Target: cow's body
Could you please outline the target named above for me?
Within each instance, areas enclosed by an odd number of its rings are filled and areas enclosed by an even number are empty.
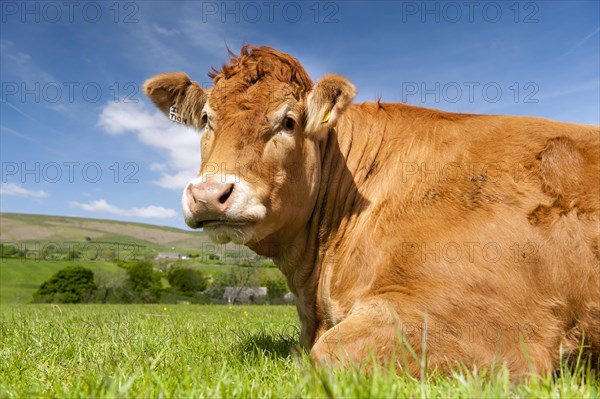
[[[598,166],[599,154],[598,129],[533,118],[450,114],[397,104],[351,105],[323,148],[322,177],[320,193],[306,233],[309,250],[297,261],[279,261],[298,300],[298,309],[303,323],[302,340],[318,357],[331,351],[351,323],[369,332],[368,338],[350,344],[350,351],[387,348],[379,356],[385,356],[399,329],[415,350],[420,349],[425,322],[428,330],[427,348],[432,360],[439,365],[444,360],[488,365],[504,360],[512,371],[549,370],[557,366],[560,344],[565,351],[576,350],[584,331],[597,352],[600,348],[600,293],[598,255]]]
[[[195,227],[203,223],[216,240],[227,241],[239,233],[239,240],[261,254],[274,257],[296,299],[302,326],[300,341],[319,362],[362,362],[372,355],[381,362],[395,360],[399,368],[416,374],[422,366],[423,351],[427,352],[428,368],[447,370],[460,364],[488,367],[503,363],[517,375],[554,370],[558,364],[561,351],[571,357],[583,341],[586,353],[596,356],[600,353],[599,181],[600,147],[598,127],[569,124],[535,118],[455,114],[398,104],[367,103],[338,106],[349,87],[332,78],[316,85],[300,104],[306,108],[305,124],[297,111],[288,111],[310,133],[328,128],[305,139],[292,135],[264,139],[254,161],[262,165],[273,161],[274,148],[289,152],[269,184],[262,182],[253,191],[229,182],[226,188],[207,179],[207,157],[248,157],[231,151],[233,139],[221,133],[203,144],[202,180],[193,181],[184,194],[184,210]],[[162,110],[167,102],[156,96],[161,80],[148,82],[146,90]],[[324,88],[334,87],[330,111],[311,116],[328,95]],[[210,106],[217,110],[218,94],[235,75],[225,70]],[[177,96],[168,99],[184,109],[186,104]],[[233,125],[222,118],[216,132]],[[250,228],[239,221],[260,220]],[[297,152],[303,165],[291,164]],[[243,138],[245,146],[259,146]],[[249,210],[241,210],[241,197]],[[263,118],[258,111],[248,117]],[[235,220],[233,210],[244,216]],[[288,211],[282,198],[290,200]]]

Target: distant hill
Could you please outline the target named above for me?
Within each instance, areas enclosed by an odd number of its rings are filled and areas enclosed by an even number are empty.
[[[132,243],[143,246],[152,252],[171,251],[179,252],[192,251],[200,251],[208,246],[214,247],[204,231],[196,231],[192,232],[170,227],[147,224],[97,219],[29,214],[0,213],[0,241],[6,243],[38,243],[97,242]],[[226,249],[235,249],[234,245],[228,244]]]
[[[118,260],[129,261],[139,259],[159,259],[158,253],[192,255],[193,259],[186,258],[164,259],[165,262],[199,268],[209,276],[225,271],[251,259],[264,276],[280,276],[279,270],[268,265],[265,270],[265,258],[259,257],[247,248],[228,244],[224,246],[212,243],[204,231],[187,231],[170,227],[118,221],[72,217],[8,213],[0,213],[0,241],[5,249],[24,249],[26,253],[13,256],[0,257],[0,304],[26,303],[31,301],[32,295],[42,282],[62,268],[76,264],[93,270],[98,278],[110,278],[125,279],[125,271],[117,266]],[[82,251],[77,258],[70,259],[68,255],[69,248],[75,248]],[[118,248],[115,258],[108,258],[110,248]],[[58,247],[57,253],[45,252],[44,248],[54,247]],[[131,251],[131,245],[143,248]]]

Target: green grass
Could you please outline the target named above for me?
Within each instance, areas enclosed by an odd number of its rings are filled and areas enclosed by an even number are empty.
[[[289,352],[296,344],[298,326],[295,308],[282,306],[228,306],[100,305],[62,305],[57,308],[50,305],[2,305],[0,312],[0,397],[89,397],[106,398],[137,397],[141,398],[166,397],[258,397],[262,398],[335,397],[386,398],[390,397],[463,398],[475,397],[508,398],[530,397],[551,398],[598,398],[600,381],[587,376],[584,367],[572,372],[565,370],[554,378],[548,377],[515,383],[510,382],[505,373],[486,377],[472,373],[458,374],[452,377],[430,377],[423,381],[384,370],[376,370],[369,374],[353,371],[316,370],[312,367],[305,354],[293,355]]]
[[[114,263],[95,261],[83,261],[79,260],[69,261],[65,260],[55,261],[0,258],[0,304],[30,303],[33,299],[32,296],[42,283],[59,270],[68,266],[79,265],[89,268],[97,275],[115,275],[119,274],[124,276],[125,272]]]

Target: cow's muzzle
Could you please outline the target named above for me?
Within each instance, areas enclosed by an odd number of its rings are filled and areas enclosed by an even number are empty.
[[[183,205],[186,224],[193,228],[201,228],[205,223],[214,222],[227,222],[226,212],[230,206],[235,189],[235,183],[224,183],[215,181],[197,182],[192,181],[187,186],[184,192],[183,201]]]

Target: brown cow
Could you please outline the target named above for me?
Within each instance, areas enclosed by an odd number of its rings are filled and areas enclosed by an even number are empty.
[[[200,174],[187,185],[182,198],[185,221],[192,228],[203,228],[216,243],[239,242],[276,261],[296,299],[301,325],[300,342],[318,363],[353,364],[374,359],[382,363],[394,361],[398,368],[415,375],[424,367],[447,371],[459,364],[481,367],[505,365],[515,376],[552,371],[559,364],[561,352],[567,357],[576,356],[580,347],[595,360],[600,352],[599,181],[600,153],[599,128],[528,117],[458,114],[394,103],[351,104],[356,88],[340,75],[327,75],[314,85],[298,60],[270,48],[246,46],[226,65],[209,73],[215,87],[206,91],[182,72],[161,74],[145,82],[145,91],[161,111],[202,131]]]

